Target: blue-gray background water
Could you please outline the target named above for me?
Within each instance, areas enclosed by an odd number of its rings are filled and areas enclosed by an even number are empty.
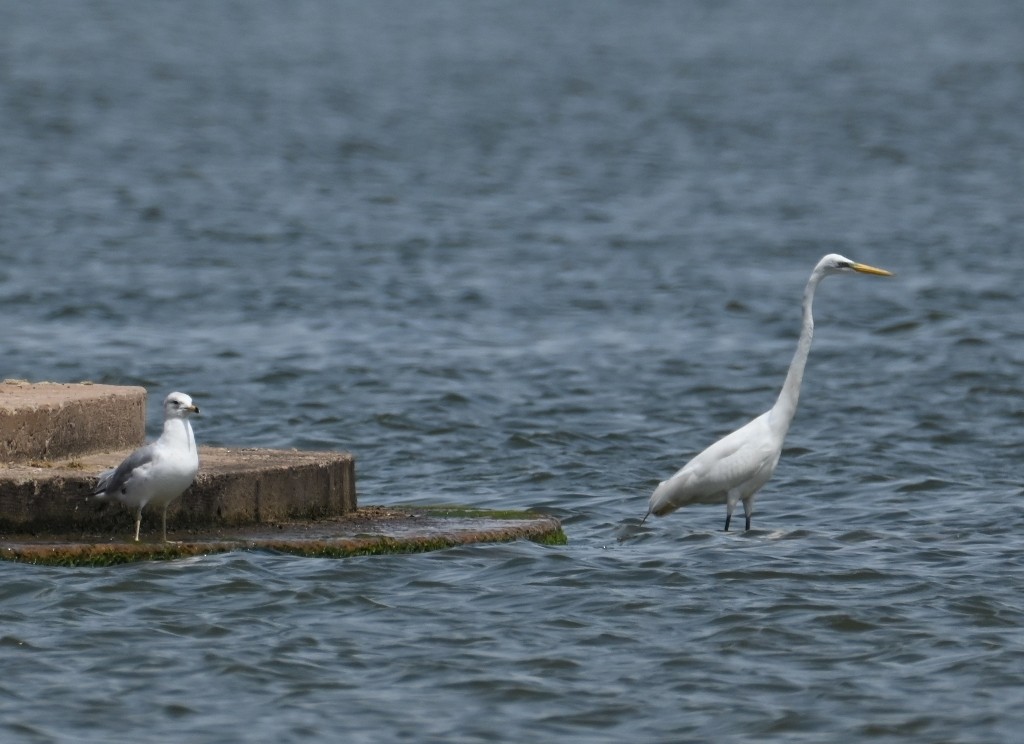
[[[181,388],[203,406],[196,437],[204,444],[353,450],[357,454],[361,504],[449,503],[550,512],[564,519],[568,547],[522,543],[337,561],[254,553],[84,571],[0,563],[0,736],[7,741],[852,741],[1013,741],[1024,724],[1024,561],[1020,548],[1024,257],[1024,4],[1005,2],[388,2],[2,3],[0,8],[0,376],[145,385],[155,428],[158,399]],[[816,260],[829,251],[896,271],[897,278],[829,278],[816,299],[817,331],[798,412],[776,475],[759,497],[752,532],[721,532],[725,506],[694,506],[636,529],[652,487],[710,442],[772,405],[796,344],[801,290]]]

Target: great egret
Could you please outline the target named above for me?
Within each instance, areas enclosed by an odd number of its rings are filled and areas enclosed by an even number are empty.
[[[651,515],[664,516],[683,506],[696,503],[726,503],[727,513],[724,530],[728,531],[735,505],[742,500],[746,519],[745,529],[749,531],[755,497],[760,488],[770,479],[779,460],[784,440],[796,410],[805,366],[811,346],[813,333],[812,305],[815,292],[821,280],[830,275],[856,272],[881,276],[893,276],[889,271],[855,262],[835,253],[822,258],[811,273],[804,292],[802,306],[803,323],[796,350],[781,391],[773,407],[747,424],[716,442],[696,456],[670,478],[660,483],[650,498],[648,511],[640,525]]]
[[[166,543],[166,516],[168,505],[191,485],[197,473],[199,464],[194,435],[188,417],[200,410],[185,393],[174,392],[165,397],[163,431],[155,442],[137,449],[116,468],[102,472],[92,495],[97,499],[114,498],[136,509],[136,516],[134,540],[139,541],[142,508],[150,503],[163,508],[162,527],[163,539]]]

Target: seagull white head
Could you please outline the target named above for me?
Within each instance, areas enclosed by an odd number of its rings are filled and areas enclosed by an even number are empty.
[[[164,410],[165,418],[186,418],[192,414],[198,414],[200,411],[199,407],[193,404],[191,397],[186,394],[179,392],[172,392],[165,398],[164,405]]]

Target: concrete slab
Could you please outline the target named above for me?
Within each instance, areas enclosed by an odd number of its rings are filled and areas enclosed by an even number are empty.
[[[566,538],[557,518],[525,512],[502,512],[451,507],[365,507],[342,517],[316,521],[289,521],[254,527],[231,528],[213,531],[187,531],[180,542],[163,543],[157,536],[136,543],[122,539],[114,540],[94,534],[40,538],[22,535],[0,536],[0,559],[31,563],[76,566],[102,566],[145,560],[168,560],[240,550],[269,550],[310,557],[332,557],[423,552],[477,543],[505,542],[522,539],[553,545],[566,544]]]
[[[356,509],[355,462],[350,453],[255,449],[230,449],[199,447],[200,470],[195,483],[168,510],[169,539],[180,529],[206,529],[300,519],[318,519],[342,516]],[[92,530],[114,537],[130,534],[134,518],[130,511],[118,503],[98,502],[89,498],[99,472],[116,465],[132,450],[128,449],[54,462],[14,463],[0,469],[0,536],[5,533],[54,534]],[[143,531],[159,535],[160,512],[152,508],[143,511]]]
[[[200,447],[200,470],[195,483],[168,509],[168,544],[159,539],[160,511],[153,509],[143,511],[143,540],[132,542],[134,514],[119,503],[98,502],[89,497],[99,473],[120,463],[145,438],[146,392],[141,388],[87,384],[0,382],[0,559],[67,565],[106,565],[138,560],[176,558],[245,549],[264,549],[310,556],[333,556],[418,552],[474,543],[526,539],[558,544],[566,542],[558,519],[521,512],[508,513],[454,508],[357,508],[354,456],[343,452],[314,452]]]
[[[38,383],[16,380],[5,380],[0,385],[0,463],[57,460],[93,453],[137,447],[144,441],[146,418],[146,390],[140,387],[42,382]]]

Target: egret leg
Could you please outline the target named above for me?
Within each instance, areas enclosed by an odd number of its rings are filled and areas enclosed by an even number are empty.
[[[751,518],[753,511],[752,501],[744,501],[745,525],[745,530],[748,531],[751,529]]]
[[[751,519],[750,515],[746,515],[745,520],[745,530],[748,531],[751,529]]]
[[[139,540],[141,520],[142,507],[140,506],[137,511],[136,517],[135,528],[134,541],[138,542]]]
[[[739,494],[731,490],[726,497],[727,514],[724,531],[728,531],[731,522],[731,518],[736,505],[739,500]]]

